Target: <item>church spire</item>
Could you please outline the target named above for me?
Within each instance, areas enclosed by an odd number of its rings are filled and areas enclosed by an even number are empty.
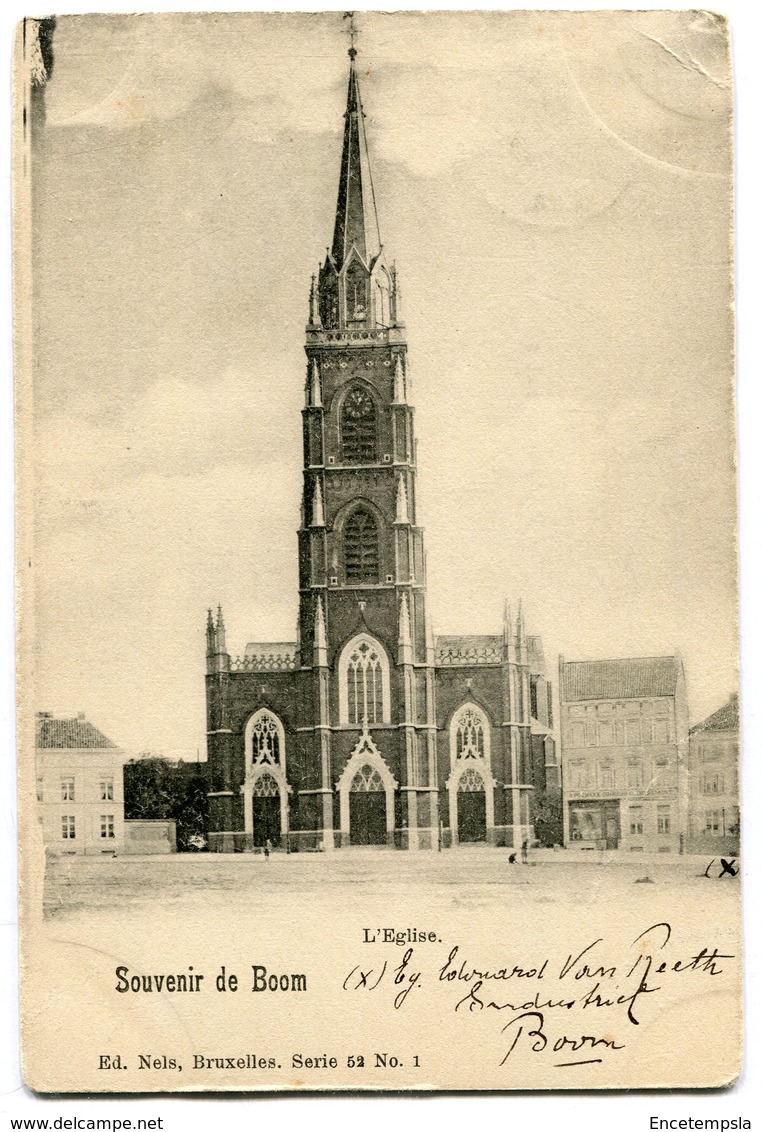
[[[354,46],[354,27],[352,26],[352,45],[349,50],[350,64],[340,177],[334,232],[331,254],[336,270],[341,270],[354,245],[367,267],[381,249],[380,234],[368,154],[363,112],[355,61],[357,52]]]

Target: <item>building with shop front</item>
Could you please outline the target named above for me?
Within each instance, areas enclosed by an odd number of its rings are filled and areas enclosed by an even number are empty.
[[[739,704],[737,695],[733,695],[725,705],[690,730],[687,780],[689,803],[687,846],[689,852],[711,854],[738,854],[740,847],[739,774]]]
[[[560,729],[563,772],[564,843],[569,849],[622,849],[634,852],[681,852],[685,847],[687,792],[688,719],[683,668],[679,656],[644,658],[559,662]]]
[[[222,610],[208,616],[206,674],[209,774],[209,848],[218,851],[250,850],[267,842],[300,850],[361,844],[416,849],[479,842],[516,847],[533,838],[536,799],[561,793],[553,736],[550,688],[544,674],[540,640],[527,634],[520,605],[513,621],[506,607],[499,630],[491,635],[434,637],[427,609],[424,533],[418,513],[417,462],[411,377],[397,271],[381,244],[355,58],[352,47],[333,244],[310,290],[304,387],[302,519],[298,534],[299,590],[296,641],[249,644],[240,658],[228,653]]]
[[[36,719],[36,781],[38,812],[42,825],[45,845],[61,854],[120,854],[124,849],[123,752],[80,713],[76,718],[54,718],[50,712],[38,712]]]

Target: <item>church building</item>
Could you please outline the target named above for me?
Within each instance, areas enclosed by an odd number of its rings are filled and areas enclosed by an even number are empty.
[[[222,610],[208,614],[206,686],[209,773],[209,848],[221,852],[252,850],[265,844],[297,851],[364,845],[430,850],[475,842],[517,847],[535,838],[534,815],[550,798],[560,804],[561,783],[553,736],[552,700],[539,638],[527,635],[521,604],[513,621],[505,604],[501,630],[493,635],[434,637],[427,611],[424,533],[419,523],[416,490],[417,459],[406,336],[397,275],[381,244],[355,57],[352,46],[333,244],[310,290],[303,428],[303,495],[298,539],[299,579],[297,641],[249,643],[242,658],[233,659],[227,651]]]

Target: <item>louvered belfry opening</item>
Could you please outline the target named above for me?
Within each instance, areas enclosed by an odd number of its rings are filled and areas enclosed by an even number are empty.
[[[346,522],[344,541],[345,545],[345,570],[347,583],[377,583],[379,579],[379,543],[377,523],[372,514],[364,508],[357,508]]]
[[[341,422],[342,458],[344,463],[353,464],[375,463],[376,459],[376,413],[373,399],[366,390],[356,387],[349,392],[342,407]]]

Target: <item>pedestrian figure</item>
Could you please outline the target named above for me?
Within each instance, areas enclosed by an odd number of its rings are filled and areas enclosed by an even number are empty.
[[[265,842],[264,849],[264,854],[267,860],[269,858],[272,846],[271,840],[268,837]]]
[[[521,848],[522,860],[522,864],[528,864],[528,839],[524,839]]]
[[[516,853],[514,852],[509,855],[509,864],[513,865],[514,864],[516,863]]]

